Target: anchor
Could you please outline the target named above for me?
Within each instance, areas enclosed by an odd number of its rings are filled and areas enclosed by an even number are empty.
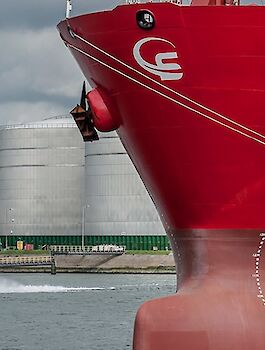
[[[82,135],[84,141],[86,142],[90,141],[91,142],[99,140],[99,138],[93,122],[93,116],[91,108],[89,103],[87,103],[86,94],[86,85],[84,81],[81,96],[80,106],[78,103],[77,105],[70,113],[73,117]]]

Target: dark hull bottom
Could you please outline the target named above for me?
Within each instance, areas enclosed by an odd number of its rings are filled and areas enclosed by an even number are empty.
[[[265,338],[265,299],[262,291],[264,277],[263,244],[265,238],[261,232],[253,231],[237,231],[233,230],[211,231],[197,230],[192,232],[180,233],[180,239],[171,241],[175,246],[175,257],[179,262],[178,268],[179,282],[178,291],[176,295],[147,302],[139,310],[136,318],[134,340],[134,350],[235,350],[264,350]]]

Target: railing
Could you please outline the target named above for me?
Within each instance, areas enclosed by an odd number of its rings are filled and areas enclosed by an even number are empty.
[[[47,118],[40,122],[33,122],[17,124],[8,124],[4,125],[4,124],[0,125],[0,130],[5,129],[25,129],[46,128],[71,128],[76,127],[76,125],[73,119],[67,115],[58,115],[60,116],[56,116],[49,118]],[[69,121],[65,122],[62,120],[66,120],[64,119],[69,119]],[[49,121],[52,120],[52,122]]]
[[[53,261],[53,257],[49,256],[32,256],[28,257],[1,257],[0,260],[0,266],[30,266],[47,265],[51,265]]]
[[[122,254],[125,252],[126,248],[125,246],[107,245],[87,246],[81,247],[83,246],[77,246],[57,245],[53,245],[49,247],[53,255],[54,254],[104,254],[118,254],[116,255]]]
[[[120,0],[116,0],[116,6],[122,4],[133,4],[154,3],[172,3],[178,5],[182,5],[187,6],[191,4],[191,0]],[[260,6],[264,6],[264,1],[262,0],[241,0],[242,5],[253,5],[253,3]],[[66,0],[66,18],[70,18],[71,17],[72,7],[72,3],[75,1],[70,0]],[[226,0],[226,5],[240,5],[240,0]]]
[[[119,2],[118,0],[116,5],[121,4],[125,4],[123,3],[130,4],[136,4],[152,2],[159,2],[163,3],[164,2],[168,2],[177,4],[181,4],[181,1],[183,0],[120,0]],[[66,18],[70,18],[71,16],[74,1],[70,0],[66,0]]]
[[[179,0],[126,0],[126,3],[129,4],[147,3],[148,2],[164,2],[162,3],[166,2],[175,3],[179,3]]]
[[[43,123],[37,124],[39,123],[34,123],[30,124],[30,123],[28,124],[21,124],[5,125],[1,125],[0,129],[27,129],[46,128],[75,128],[77,124],[73,123]]]

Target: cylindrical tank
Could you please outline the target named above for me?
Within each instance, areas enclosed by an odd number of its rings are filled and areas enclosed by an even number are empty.
[[[154,205],[147,192],[138,174],[115,131],[111,133],[99,133],[100,140],[92,143],[86,143],[85,152],[86,189],[85,226],[85,234],[91,236],[153,236],[166,235]]]
[[[47,119],[42,122],[7,126],[1,128],[0,133],[0,235],[23,236],[53,236],[80,235],[81,230],[84,181],[84,145],[79,132],[72,118],[66,116]]]

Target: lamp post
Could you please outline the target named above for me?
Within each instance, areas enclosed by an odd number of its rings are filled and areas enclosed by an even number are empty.
[[[11,220],[9,220],[9,214],[15,209],[11,208],[7,208],[9,209],[6,209],[6,231],[7,231],[7,226],[10,221],[12,222],[13,224],[15,220],[14,218],[11,218]],[[5,248],[7,251],[8,247],[8,236],[7,232],[6,232],[6,237]],[[11,228],[10,233],[11,234],[13,234],[13,230]]]
[[[90,207],[89,205],[86,205],[82,207],[82,221],[81,238],[81,246],[82,252],[84,252],[85,240],[85,213],[86,209]]]

